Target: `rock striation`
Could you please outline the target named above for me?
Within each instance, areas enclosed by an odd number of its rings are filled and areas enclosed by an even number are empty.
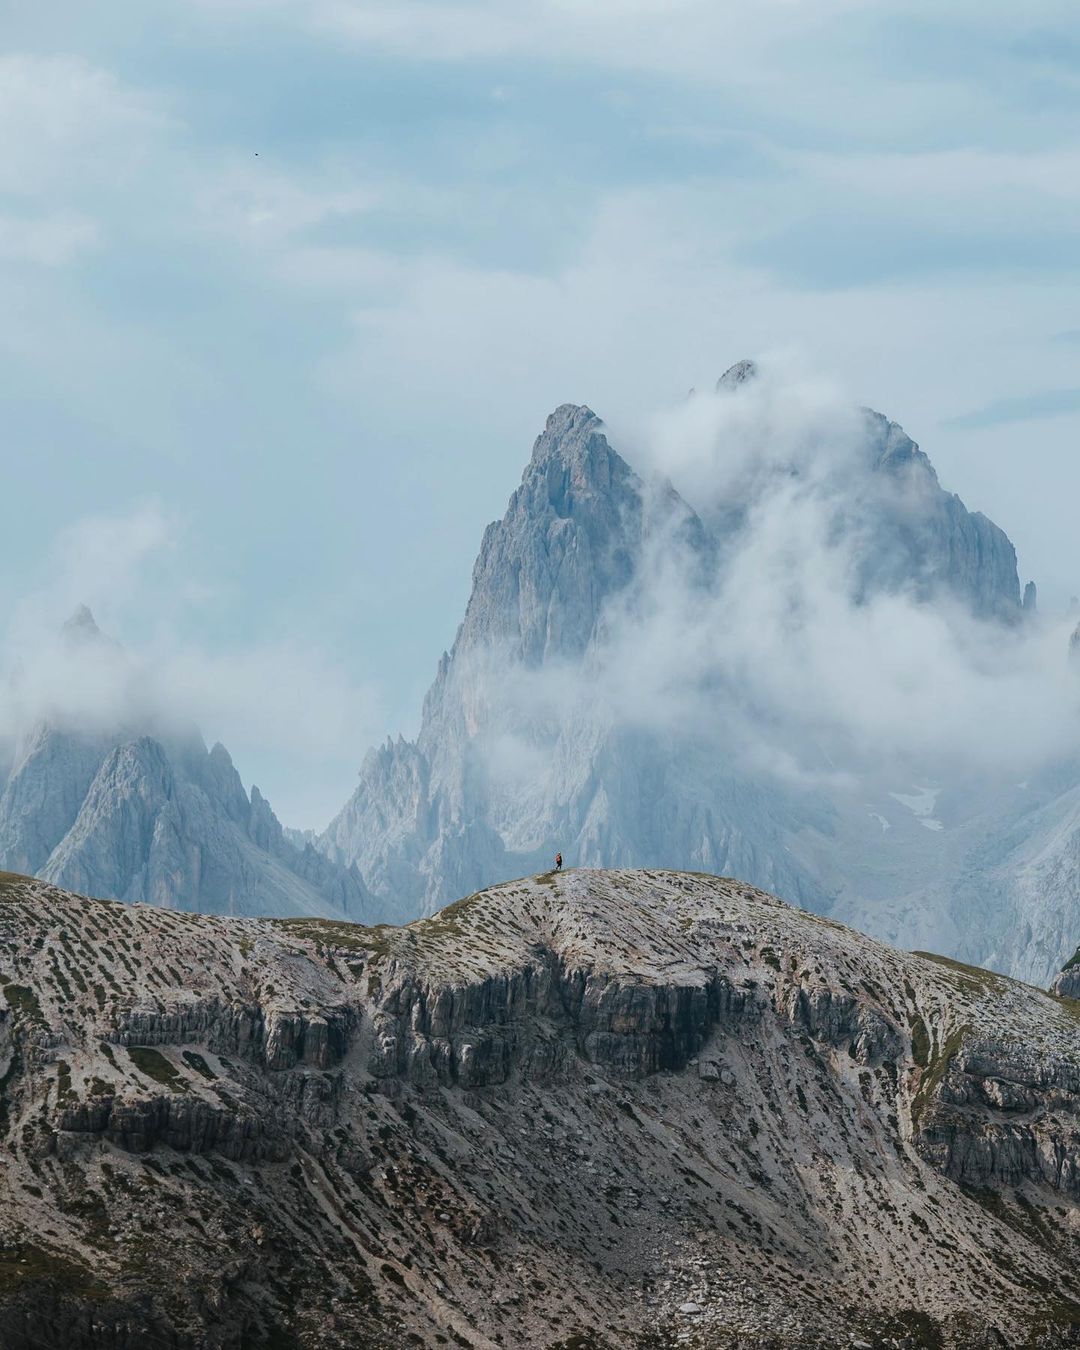
[[[794,1347],[1069,1346],[1080,1334],[1080,1041],[1074,1001],[937,957],[900,952],[738,882],[691,873],[579,871],[509,881],[402,928],[368,928],[322,919],[244,920],[89,900],[23,877],[0,876],[0,1300],[5,1350],[268,1345],[398,1347]]]

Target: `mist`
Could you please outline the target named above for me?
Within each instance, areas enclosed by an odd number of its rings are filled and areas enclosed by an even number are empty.
[[[873,471],[867,449],[866,414],[840,384],[805,374],[789,357],[766,358],[756,378],[733,390],[698,392],[659,414],[643,429],[609,429],[609,438],[660,500],[669,481],[708,528],[716,550],[707,560],[687,545],[678,517],[649,536],[635,583],[610,605],[584,664],[503,673],[489,718],[498,731],[488,756],[495,782],[516,791],[541,771],[536,741],[570,721],[708,742],[719,757],[746,772],[813,787],[1022,778],[1080,753],[1080,679],[1067,658],[1076,615],[1016,613],[1014,623],[975,617],[959,597],[943,589],[928,598],[915,577],[906,584],[878,584],[897,529],[919,520],[934,480],[917,472],[896,476]]]
[[[733,390],[696,392],[640,425],[609,430],[612,445],[639,471],[654,521],[634,584],[609,605],[584,661],[524,669],[496,650],[472,658],[470,681],[484,702],[482,742],[492,783],[519,798],[558,795],[553,745],[565,727],[631,729],[664,738],[708,743],[720,759],[743,771],[809,786],[952,781],[983,775],[1020,778],[1080,753],[1080,682],[1067,660],[1074,615],[1019,614],[1012,624],[977,618],[948,592],[926,599],[915,585],[873,585],[874,567],[891,545],[882,520],[917,520],[927,491],[922,479],[874,473],[867,457],[865,416],[849,391],[781,354],[765,358],[757,377]],[[2,648],[6,677],[0,685],[0,737],[10,761],[21,737],[41,720],[94,732],[187,736],[194,727],[229,748],[246,783],[258,782],[286,823],[321,828],[348,796],[364,753],[387,729],[380,698],[308,634],[266,636],[234,621],[226,589],[192,555],[183,523],[152,502],[120,515],[84,520],[57,535],[44,576],[12,608]],[[680,514],[669,512],[669,483],[701,519],[713,544],[706,557],[688,545]],[[92,607],[105,637],[62,631],[63,621],[84,601]]]
[[[250,628],[232,606],[227,585],[205,573],[190,545],[184,523],[150,502],[122,514],[85,519],[58,533],[39,583],[12,605],[0,652],[0,746],[8,763],[18,755],[21,741],[41,722],[90,734],[186,738],[198,731],[210,745],[219,739],[230,752],[247,786],[257,782],[287,825],[320,828],[349,793],[365,748],[380,735],[385,720],[377,694],[306,633],[262,635],[273,614],[258,615]],[[101,632],[67,622],[84,603],[92,611]]]

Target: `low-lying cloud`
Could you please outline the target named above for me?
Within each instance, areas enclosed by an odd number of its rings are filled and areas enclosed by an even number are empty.
[[[321,827],[348,793],[364,749],[381,732],[383,718],[372,690],[353,679],[340,661],[303,635],[230,638],[220,632],[230,617],[212,581],[201,576],[181,524],[152,503],[122,515],[83,520],[56,537],[48,570],[36,588],[13,607],[3,645],[5,676],[0,682],[0,738],[14,754],[20,739],[40,721],[100,734],[180,736],[199,728],[209,743],[220,739],[233,755],[246,782],[258,781],[287,823]],[[103,630],[96,636],[84,615],[73,624],[65,622],[86,603]],[[200,631],[199,612],[214,612],[218,633]]]
[[[975,617],[960,596],[941,587],[928,599],[922,577],[903,585],[888,570],[903,532],[919,522],[934,493],[932,480],[918,471],[897,476],[872,469],[865,414],[836,386],[801,375],[781,361],[735,391],[699,393],[660,418],[625,452],[641,473],[667,477],[709,528],[717,551],[705,564],[676,522],[648,541],[637,584],[608,606],[601,637],[580,670],[563,665],[502,680],[493,721],[502,728],[518,726],[526,743],[537,729],[562,727],[574,719],[710,744],[720,760],[802,783],[976,779],[986,774],[1017,777],[1080,751],[1080,674],[1068,666],[1069,638],[1077,616],[1016,614],[1014,623]],[[509,740],[503,733],[491,767],[499,782],[512,782]],[[535,749],[520,760],[534,771]]]

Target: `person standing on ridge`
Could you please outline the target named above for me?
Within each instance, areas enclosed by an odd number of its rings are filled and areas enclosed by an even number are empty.
[[[555,871],[561,871],[563,862],[561,852],[557,852],[555,859]]]

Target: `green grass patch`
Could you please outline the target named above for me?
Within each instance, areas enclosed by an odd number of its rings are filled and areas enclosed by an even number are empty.
[[[404,931],[395,925],[385,924],[372,927],[340,921],[309,918],[265,919],[267,924],[279,927],[300,938],[312,941],[318,946],[368,952],[374,955],[384,955],[392,949],[392,937]]]
[[[958,982],[965,991],[972,994],[1003,994],[1007,989],[1010,981],[1005,977],[980,967],[969,965],[944,956],[923,951],[914,951],[913,955],[933,962],[947,969],[957,976]]]
[[[439,940],[449,937],[456,937],[464,935],[463,921],[466,915],[475,905],[482,893],[478,892],[452,903],[430,917],[418,920],[408,925],[406,931],[413,933],[422,941],[431,938]]]
[[[11,1295],[20,1289],[39,1285],[46,1286],[51,1292],[61,1292],[82,1299],[102,1300],[108,1296],[108,1290],[102,1282],[95,1278],[89,1269],[66,1254],[50,1250],[33,1244],[22,1242],[0,1248],[0,1294]]]
[[[206,1079],[211,1081],[215,1080],[217,1076],[202,1056],[192,1051],[183,1051],[182,1056],[184,1062]]]
[[[56,1061],[58,1074],[57,1079],[57,1104],[63,1106],[73,1099],[74,1095],[71,1085],[71,1072],[69,1064],[61,1059]]]
[[[913,1129],[918,1130],[922,1119],[932,1102],[934,1093],[944,1078],[952,1061],[960,1049],[971,1028],[967,1024],[957,1027],[947,1038],[934,1054],[931,1046],[927,1053],[927,1063],[921,1074],[918,1087],[911,1104],[911,1114]]]
[[[403,955],[409,948],[467,935],[463,920],[480,896],[479,892],[450,904],[432,916],[416,920],[404,926],[385,924],[368,926],[333,920],[303,918],[271,919],[264,921],[324,948],[335,948],[368,953],[375,959],[393,954]]]
[[[45,1020],[35,992],[28,987],[14,984],[5,985],[3,990],[6,1001],[18,1018],[44,1025]]]
[[[911,1019],[910,1025],[912,1053],[915,1064],[922,1069],[926,1069],[930,1060],[931,1042],[925,1022],[919,1014]]]
[[[15,893],[31,883],[33,879],[25,875],[6,871],[0,871],[0,899],[11,899],[16,898]]]
[[[155,1048],[143,1046],[132,1046],[127,1049],[130,1057],[138,1071],[145,1076],[175,1092],[188,1092],[188,1084],[172,1063]]]

